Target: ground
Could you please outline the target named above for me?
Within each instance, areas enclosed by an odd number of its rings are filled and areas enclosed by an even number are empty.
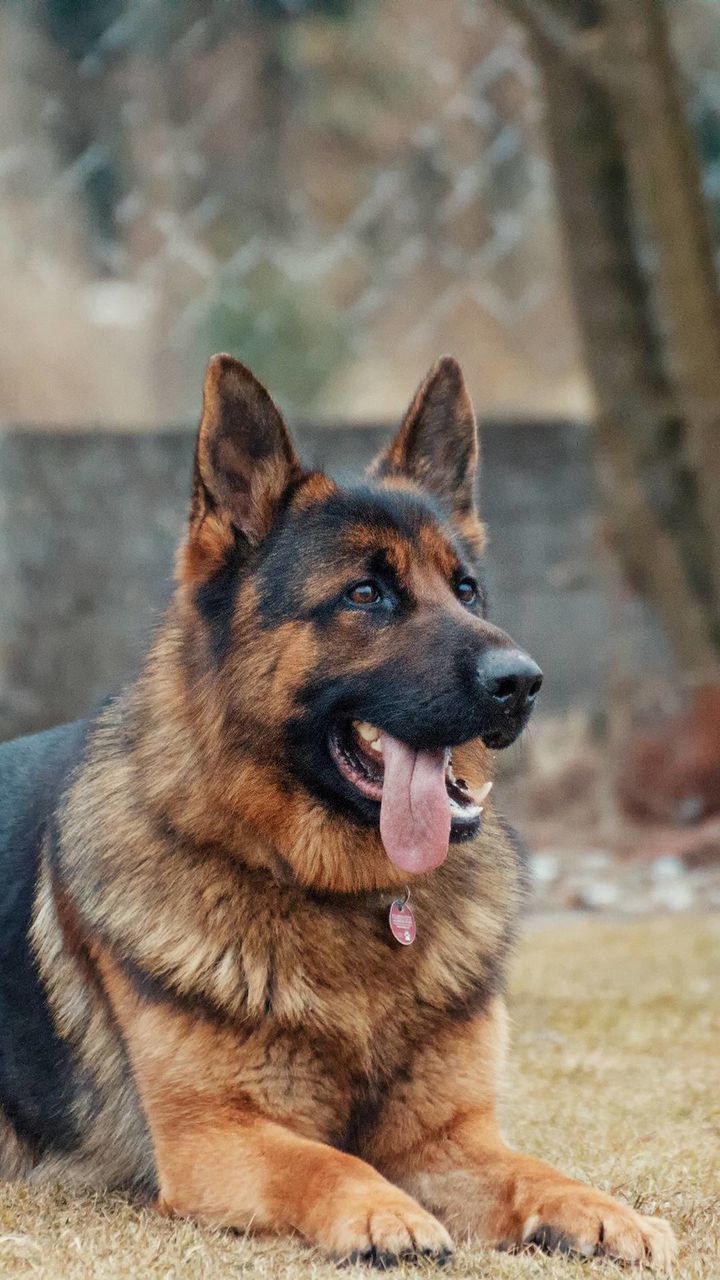
[[[673,1222],[682,1242],[675,1280],[717,1280],[720,1275],[720,1095],[718,1073],[720,1038],[720,916],[678,915],[633,923],[561,918],[549,926],[534,921],[514,963],[512,989],[514,1048],[504,1107],[505,1122],[515,1144],[552,1160],[565,1170],[627,1198],[643,1212],[664,1215]],[[6,1280],[176,1280],[230,1280],[240,1276],[266,1280],[334,1280],[368,1275],[359,1266],[338,1270],[298,1243],[253,1240],[160,1219],[128,1205],[123,1199],[7,1186],[0,1188],[0,1275]],[[535,1280],[583,1280],[627,1274],[610,1264],[536,1255],[518,1257],[463,1250],[444,1273],[444,1280]],[[400,1280],[431,1275],[433,1267],[403,1267],[394,1273]]]

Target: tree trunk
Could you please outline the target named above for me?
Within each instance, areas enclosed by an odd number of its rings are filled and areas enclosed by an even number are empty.
[[[696,483],[698,513],[705,536],[701,586],[711,608],[716,633],[720,636],[720,303],[710,226],[701,188],[701,175],[696,149],[685,110],[676,64],[670,47],[667,11],[659,0],[607,0],[607,64],[638,219],[653,248],[650,278],[686,436],[687,458]]]
[[[623,137],[618,129],[616,105],[606,76],[598,74],[598,45],[592,39],[605,33],[591,21],[600,16],[596,5],[583,5],[584,30],[567,27],[567,6],[542,0],[507,0],[507,8],[526,24],[544,80],[547,132],[554,165],[556,189],[582,338],[596,397],[601,492],[620,558],[635,583],[657,606],[681,670],[697,679],[706,680],[717,669],[718,655],[712,633],[711,616],[683,547],[666,515],[672,503],[656,501],[657,473],[668,470],[663,453],[666,440],[677,435],[678,411],[674,385],[667,371],[638,254],[638,235],[631,200]]]

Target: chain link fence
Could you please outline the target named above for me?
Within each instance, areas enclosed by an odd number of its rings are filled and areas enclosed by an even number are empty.
[[[493,414],[575,416],[588,409],[542,137],[538,77],[519,32],[489,0],[312,0],[307,1],[173,0],[29,0],[0,6],[0,253],[4,286],[0,304],[0,417],[11,422],[153,425],[196,417],[201,370],[209,351],[227,348],[253,365],[291,411],[320,420],[386,418],[400,411],[422,371],[443,349],[462,357],[481,408]]]

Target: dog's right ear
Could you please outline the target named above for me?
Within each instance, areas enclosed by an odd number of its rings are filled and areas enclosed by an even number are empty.
[[[226,354],[211,357],[205,378],[202,415],[196,445],[193,488],[187,541],[180,561],[180,576],[187,581],[199,581],[221,565],[228,549],[240,540],[251,547],[259,544],[268,533],[280,503],[290,484],[302,474],[284,418],[265,388],[243,364]]]

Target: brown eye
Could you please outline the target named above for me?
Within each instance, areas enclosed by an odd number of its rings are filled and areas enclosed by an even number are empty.
[[[477,584],[473,578],[469,577],[465,577],[458,582],[456,588],[456,593],[458,598],[463,604],[468,605],[472,604],[477,598]]]
[[[353,603],[357,605],[371,605],[377,602],[380,598],[380,591],[376,583],[371,580],[367,580],[357,584],[347,592],[348,599]]]

